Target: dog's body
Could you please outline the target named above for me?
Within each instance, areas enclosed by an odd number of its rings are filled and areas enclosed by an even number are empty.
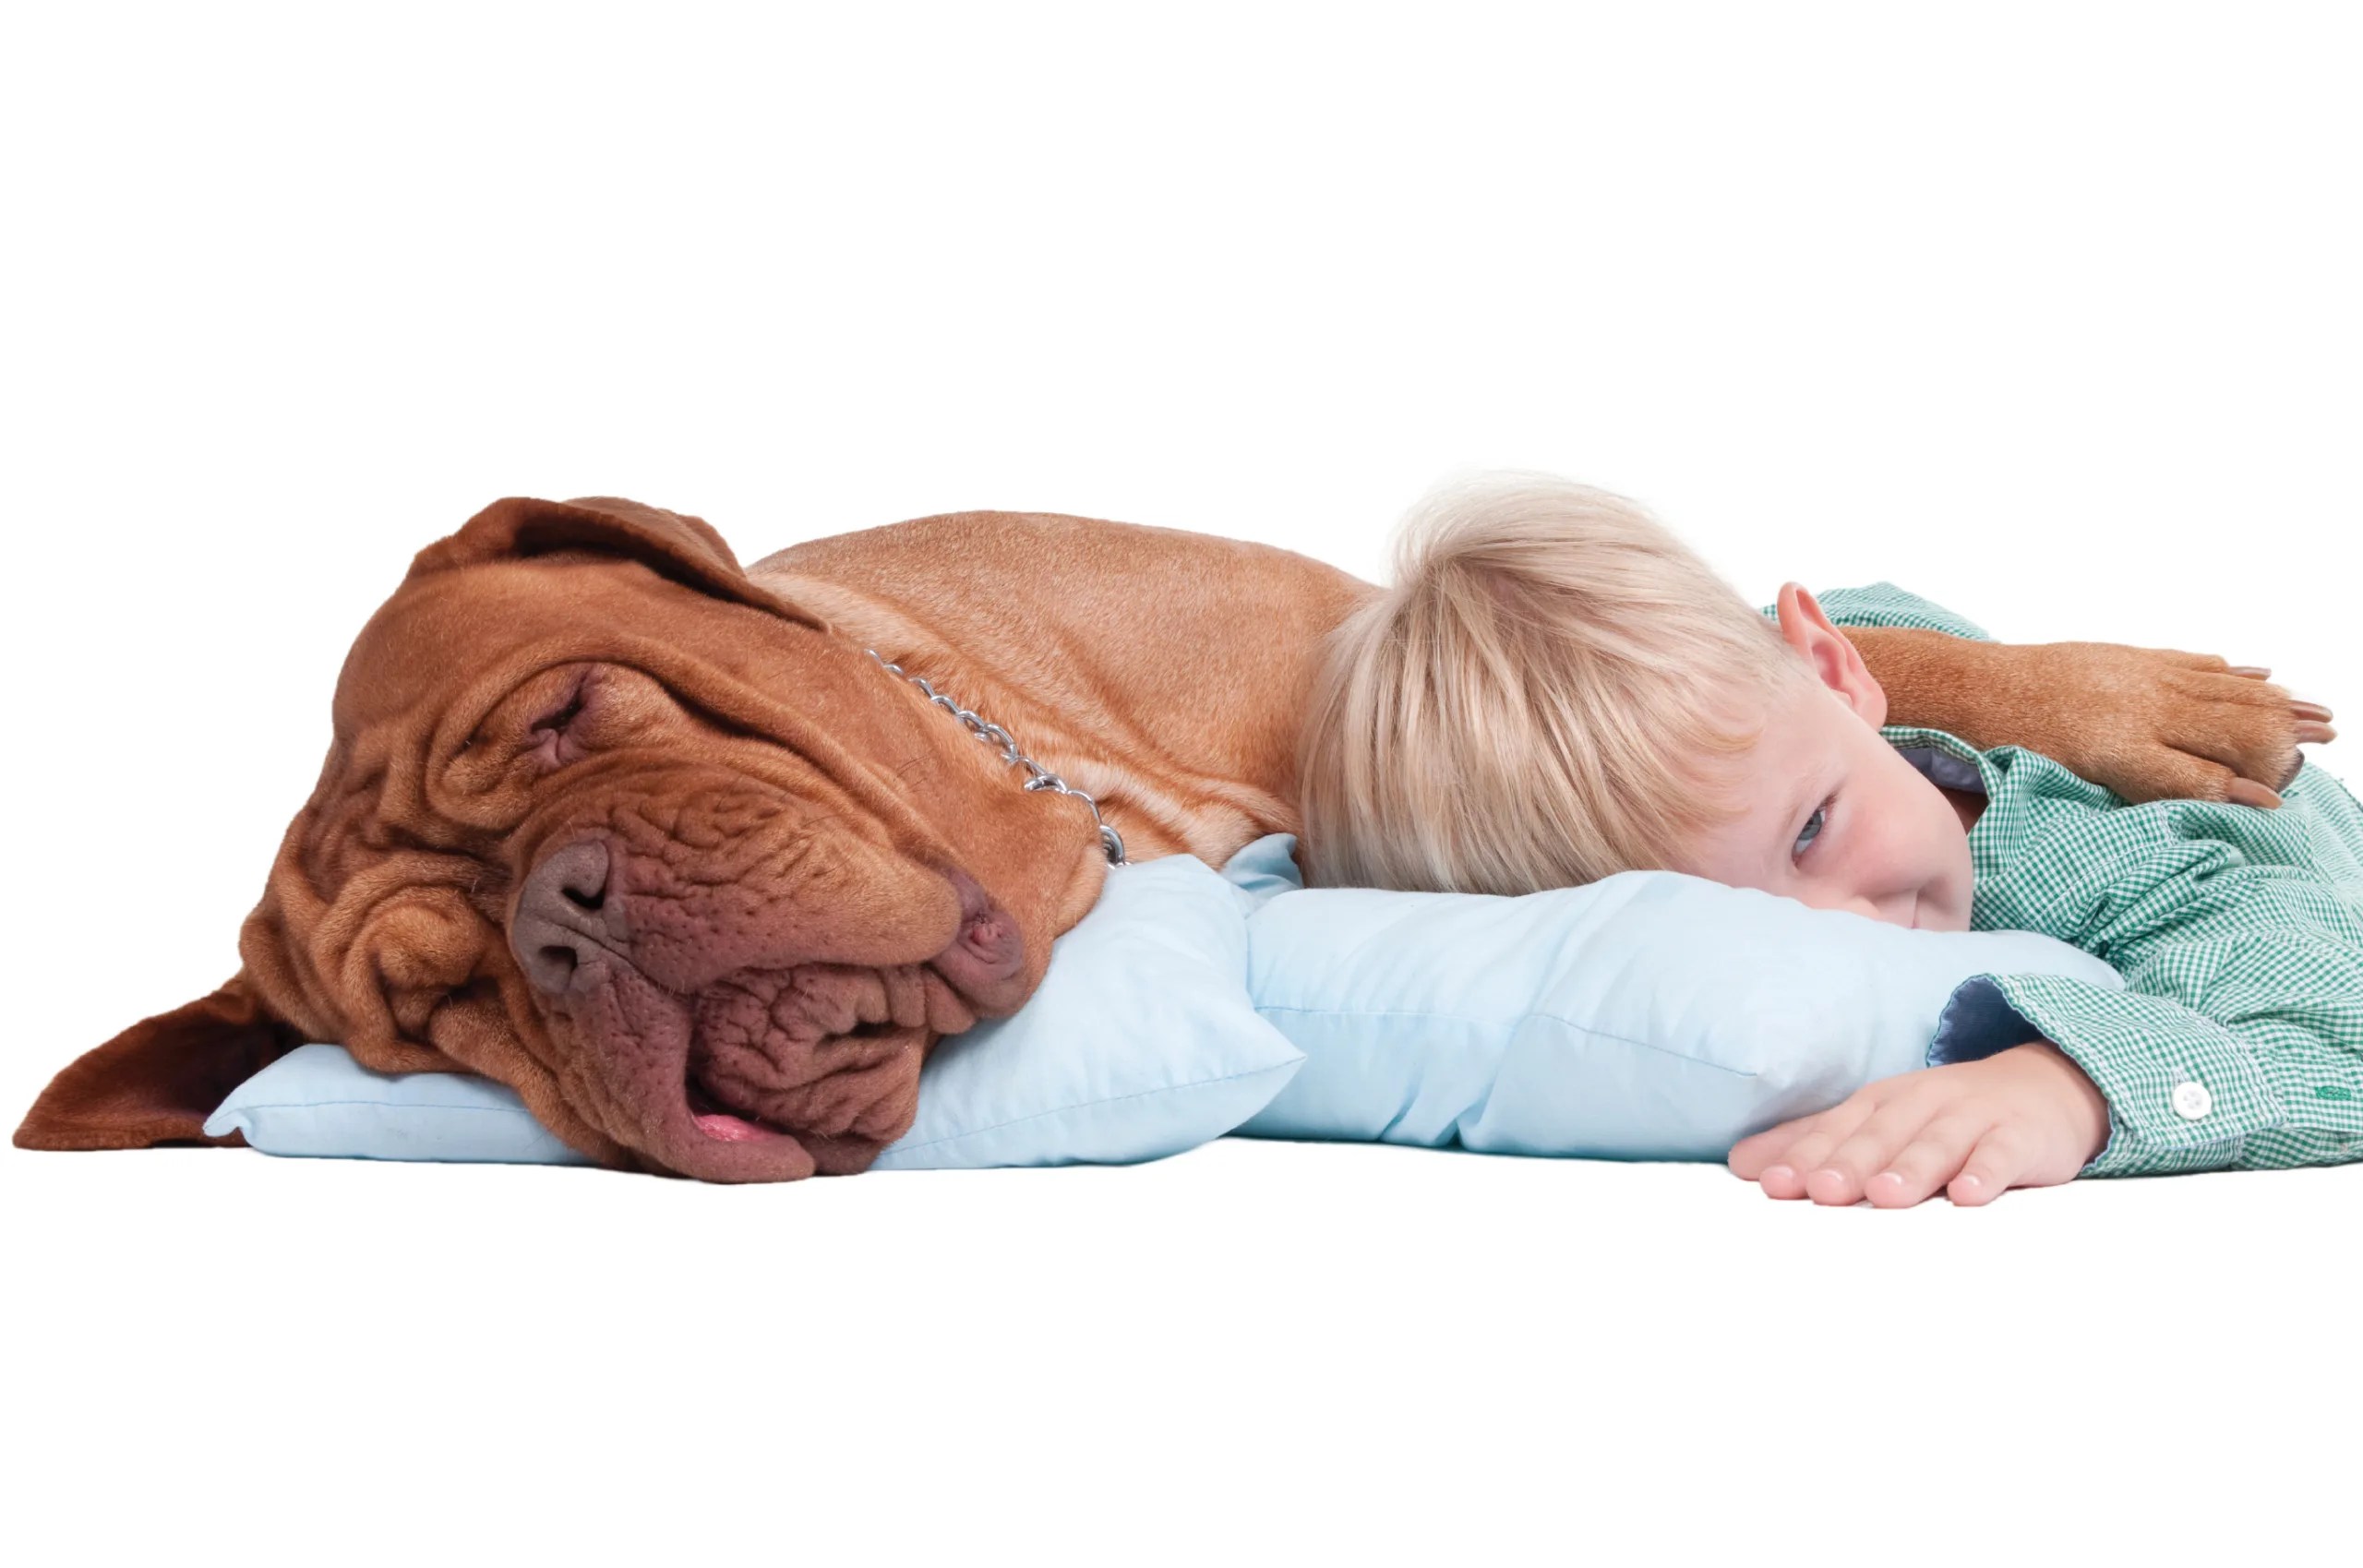
[[[573,502],[500,501],[430,548],[356,640],[337,688],[335,744],[239,940],[244,968],[217,993],[132,1027],[60,1072],[16,1134],[21,1147],[102,1149],[186,1140],[235,1083],[303,1039],[337,1040],[378,1071],[474,1070],[511,1085],[546,1126],[606,1163],[737,1181],[859,1170],[910,1124],[920,1061],[937,1039],[1022,1006],[1047,965],[1052,940],[1089,910],[1108,872],[1092,811],[1078,799],[1039,789],[875,652],[1007,732],[1024,755],[1094,800],[1135,860],[1184,852],[1217,865],[1263,833],[1296,831],[1297,721],[1332,627],[1378,588],[1294,552],[1211,535],[1049,514],[958,513],[814,540],[741,569],[703,521],[606,497]],[[2225,796],[2237,778],[2285,782],[2297,757],[2289,697],[2201,656],[2076,643],[2023,648],[1881,628],[1848,633],[1889,694],[1891,720],[2043,751],[2131,798]]]
[[[1331,566],[1282,548],[1187,532],[1049,514],[964,513],[928,518],[795,545],[748,568],[751,580],[824,616],[834,629],[1009,731],[1024,753],[1099,803],[1134,860],[1186,852],[1218,867],[1244,844],[1271,832],[1294,832],[1297,720],[1318,664],[1323,635],[1375,588]],[[1045,795],[1038,809],[1070,822],[1079,846],[1092,840],[1089,811]]]

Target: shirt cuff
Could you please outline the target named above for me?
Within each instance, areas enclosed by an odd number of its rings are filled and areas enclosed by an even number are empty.
[[[2170,999],[2111,989],[2059,976],[1978,975],[1959,986],[1942,1011],[1928,1054],[1928,1066],[1977,1059],[2034,1038],[2047,1039],[2068,1056],[2101,1090],[2109,1107],[2110,1136],[2079,1176],[2134,1175],[2218,1168],[2236,1164],[2246,1137],[2282,1125],[2286,1114],[2253,1048],[2222,1024]]]

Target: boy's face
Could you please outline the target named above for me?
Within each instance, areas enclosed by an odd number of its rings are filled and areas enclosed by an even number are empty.
[[[1686,846],[1674,868],[1726,883],[1793,897],[1813,907],[1847,910],[1900,925],[1952,931],[1969,930],[1973,871],[1964,823],[1950,798],[1880,737],[1887,700],[1859,655],[1800,586],[1785,585],[1778,606],[1782,635],[1818,678],[1769,714],[1761,738],[1752,750],[1720,765],[1721,787],[1748,808],[1741,819]]]

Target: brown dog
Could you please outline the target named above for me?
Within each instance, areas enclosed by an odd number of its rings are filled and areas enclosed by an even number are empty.
[[[1327,631],[1373,587],[1292,551],[1192,533],[1048,514],[955,513],[809,542],[744,569],[703,521],[608,497],[563,502],[504,498],[426,550],[354,642],[335,692],[333,747],[239,938],[243,968],[216,993],[134,1026],[59,1072],[15,1135],[19,1147],[93,1150],[203,1139],[199,1124],[235,1083],[304,1040],[335,1041],[378,1071],[474,1071],[510,1085],[567,1143],[609,1165],[738,1181],[859,1171],[912,1122],[920,1062],[937,1039],[1019,1008],[1109,874],[1092,809],[1075,796],[1026,788],[1003,756],[879,660],[892,661],[1008,732],[1023,753],[1089,796],[1135,860],[1187,852],[1217,866],[1258,835],[1295,830],[1296,723]],[[1890,695],[1892,721],[2039,750],[2129,797],[2249,798],[2295,772],[2297,717],[2287,694],[2201,656],[2081,643],[2016,647],[1887,628],[1848,632]]]

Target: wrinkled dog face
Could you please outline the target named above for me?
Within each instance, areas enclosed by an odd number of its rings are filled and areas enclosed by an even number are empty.
[[[938,1037],[1016,1010],[1038,981],[1049,956],[930,828],[926,785],[958,788],[957,732],[858,647],[749,584],[712,531],[665,513],[551,520],[555,513],[630,504],[500,502],[420,563],[355,641],[338,685],[333,745],[314,796],[288,830],[262,903],[241,933],[244,978],[271,1013],[386,1071],[460,1066],[510,1083],[546,1126],[602,1160],[726,1181],[859,1170],[911,1123],[922,1057]],[[488,527],[499,507],[543,509]]]

